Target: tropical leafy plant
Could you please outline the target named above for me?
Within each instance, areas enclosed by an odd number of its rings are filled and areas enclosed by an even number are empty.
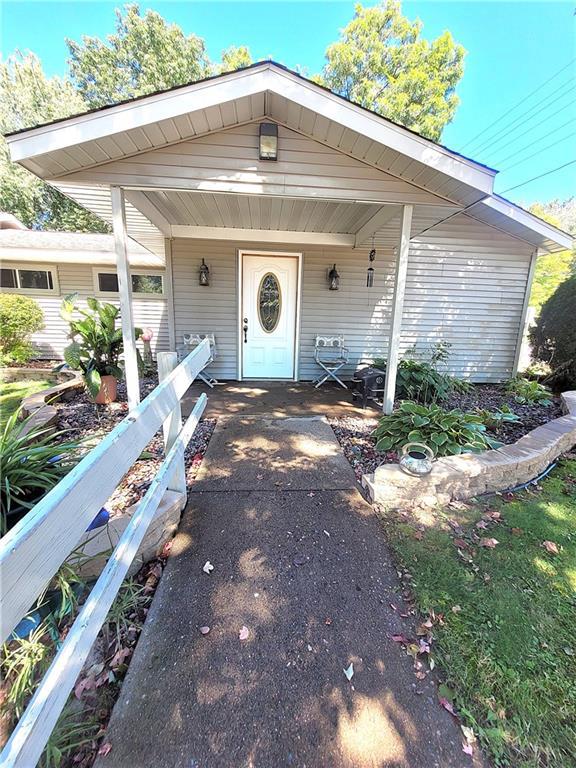
[[[458,454],[465,452],[476,452],[497,447],[502,444],[487,434],[486,427],[477,414],[445,409],[435,404],[425,405],[405,400],[394,413],[382,417],[373,435],[377,439],[376,448],[383,451],[398,450],[408,442],[419,442],[427,444],[440,456]]]
[[[500,409],[493,411],[486,409],[477,409],[476,412],[479,418],[486,427],[490,430],[496,429],[504,423],[518,423],[520,418],[509,406],[505,405]]]
[[[119,363],[123,348],[122,329],[115,326],[120,314],[119,308],[112,304],[99,301],[92,297],[87,298],[88,310],[83,310],[76,306],[77,294],[70,294],[62,301],[61,316],[70,326],[69,337],[74,340],[64,351],[65,362],[72,370],[81,370],[86,385],[92,397],[96,397],[101,387],[101,376],[110,375],[118,379],[122,379],[123,373]],[[134,328],[135,340],[142,334],[142,329]],[[82,319],[74,318],[76,311]]]
[[[9,528],[64,476],[75,462],[75,453],[78,449],[78,442],[57,442],[57,438],[63,435],[64,431],[55,432],[47,426],[30,425],[31,416],[22,420],[18,420],[18,412],[14,412],[9,418],[0,434],[0,535],[4,535]]]
[[[33,348],[29,340],[32,333],[39,331],[44,327],[44,319],[42,310],[37,302],[28,296],[8,293],[2,293],[0,297],[0,363],[26,363],[33,356]]]
[[[537,404],[546,406],[552,403],[550,391],[546,387],[534,380],[529,380],[522,377],[515,377],[508,382],[506,386],[506,391],[513,395],[516,402],[520,404]]]

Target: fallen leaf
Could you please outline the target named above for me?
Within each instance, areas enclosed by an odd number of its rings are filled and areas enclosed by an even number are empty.
[[[206,574],[210,574],[210,573],[214,568],[214,567],[208,559],[202,569]]]
[[[564,653],[569,656],[574,656],[575,654],[574,650],[570,647],[569,646],[565,646],[563,649]]]
[[[456,604],[458,605],[454,605],[451,609],[452,612],[456,614],[457,613],[461,612],[462,609],[460,605]]]
[[[413,534],[413,538],[420,541],[421,540],[422,540],[424,535],[422,531],[415,531]]]
[[[495,548],[498,543],[499,543],[497,539],[493,538],[481,538],[479,544],[479,546],[487,548]]]
[[[342,669],[345,675],[349,682],[351,680],[354,674],[354,670],[353,663],[349,663],[351,664],[346,669]]]
[[[330,617],[326,617],[325,621],[325,625],[327,625],[328,626],[332,624],[332,619]]]
[[[452,715],[456,716],[452,703],[444,697],[440,697],[439,702],[443,708],[447,710]]]
[[[466,754],[470,756],[473,756],[473,749],[472,745],[463,742],[462,747],[462,751]]]
[[[516,527],[512,527],[511,529],[511,533],[514,535],[522,535],[523,533],[523,529]]]
[[[463,549],[464,549],[468,547],[468,543],[464,540],[460,538],[457,538],[453,539],[453,544],[457,547]]]
[[[403,634],[396,634],[391,636],[392,640],[395,642],[406,644],[410,642],[409,641]]]
[[[247,627],[243,626],[240,631],[239,634],[239,640],[244,641],[248,639],[249,635],[249,631]]]
[[[200,633],[204,635],[208,634],[210,631],[210,627],[208,626],[201,626],[199,629]]]
[[[486,521],[484,520],[479,520],[475,525],[476,528],[481,529],[485,529],[488,527]]]
[[[542,543],[542,545],[546,550],[548,553],[557,555],[558,553],[559,555],[559,550],[558,545],[554,542],[547,540]]]
[[[112,749],[112,747],[110,743],[105,743],[100,746],[100,747],[98,751],[98,755],[101,756],[107,756],[110,752]]]

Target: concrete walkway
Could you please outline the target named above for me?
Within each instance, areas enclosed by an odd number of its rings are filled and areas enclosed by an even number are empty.
[[[112,752],[98,760],[96,768],[329,768],[471,766],[461,749],[459,727],[438,704],[433,680],[417,681],[410,658],[389,636],[407,628],[388,603],[400,604],[396,577],[380,523],[356,489],[354,475],[324,417],[280,419],[254,416],[220,419],[212,439],[114,713],[106,737]],[[355,674],[349,683],[343,670],[353,664]],[[207,560],[215,567],[209,575],[202,571]],[[241,628],[248,628],[248,639],[239,640]],[[198,630],[209,625],[206,636]]]

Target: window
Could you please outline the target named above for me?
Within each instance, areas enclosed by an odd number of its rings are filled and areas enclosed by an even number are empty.
[[[26,293],[49,292],[57,292],[57,277],[55,268],[45,268],[34,265],[28,265],[0,269],[0,287],[4,289],[14,290],[18,292]]]
[[[258,293],[258,310],[260,323],[265,332],[270,333],[276,329],[280,318],[281,304],[281,293],[280,286],[276,277],[273,273],[269,272],[261,280]]]
[[[141,273],[131,273],[132,288],[132,292],[139,297],[151,296],[163,296],[163,276],[159,274]],[[105,272],[94,270],[94,280],[97,293],[102,294],[117,294],[119,290],[117,273],[111,272]]]

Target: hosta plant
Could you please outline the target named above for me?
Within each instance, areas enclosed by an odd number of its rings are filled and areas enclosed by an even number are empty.
[[[513,395],[516,402],[520,404],[537,404],[546,406],[552,403],[550,391],[546,387],[534,380],[529,380],[522,377],[515,377],[508,382],[506,386],[506,390]]]
[[[18,412],[14,412],[8,419],[0,435],[0,535],[3,535],[67,473],[75,461],[74,455],[78,448],[78,444],[74,442],[57,443],[57,438],[64,434],[39,425],[30,427],[31,416],[22,420],[18,420]]]
[[[102,384],[101,377],[106,375],[121,379],[124,374],[120,365],[120,357],[123,351],[123,342],[122,331],[116,324],[120,314],[119,308],[107,302],[101,302],[91,296],[87,300],[88,309],[84,310],[76,306],[77,294],[72,294],[65,297],[61,309],[61,316],[69,325],[72,342],[64,351],[65,363],[72,369],[81,371],[86,385],[92,397],[96,397]],[[141,336],[142,329],[134,328],[135,340]]]
[[[377,439],[376,448],[381,451],[398,450],[408,442],[418,442],[428,444],[438,456],[459,454],[465,452],[477,452],[497,447],[502,444],[487,434],[486,427],[477,414],[445,409],[436,404],[424,405],[410,401],[404,401],[393,413],[382,417],[373,435]]]
[[[477,409],[476,412],[481,420],[489,430],[498,428],[505,423],[518,423],[520,418],[509,406],[505,405],[500,409],[493,411],[486,409]]]

